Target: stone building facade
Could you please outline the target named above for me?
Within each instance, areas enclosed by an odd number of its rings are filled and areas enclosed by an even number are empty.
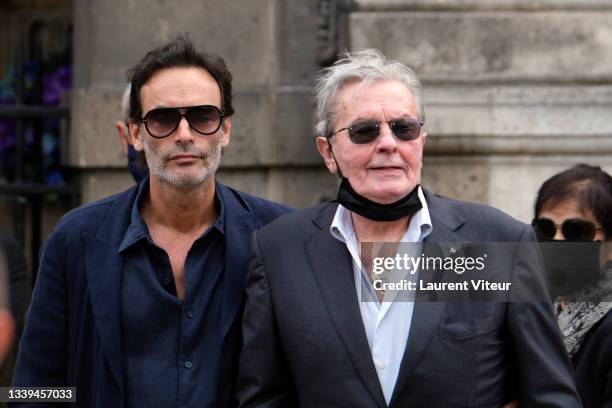
[[[303,208],[335,195],[336,182],[324,169],[313,144],[313,74],[339,51],[374,47],[414,68],[424,82],[427,107],[427,133],[423,185],[436,192],[453,197],[491,204],[522,220],[530,221],[533,198],[540,183],[552,174],[575,163],[586,162],[612,169],[612,2],[601,0],[335,0],[163,1],[82,0],[74,3],[75,45],[75,82],[72,97],[70,164],[80,169],[83,199],[88,202],[131,184],[111,125],[119,113],[118,103],[125,80],[125,71],[147,50],[170,39],[179,32],[190,32],[199,43],[225,57],[235,77],[236,103],[232,140],[223,161],[220,178],[234,187]]]

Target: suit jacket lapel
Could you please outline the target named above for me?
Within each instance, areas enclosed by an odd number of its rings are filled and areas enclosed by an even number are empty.
[[[236,200],[231,192],[220,183],[216,183],[216,187],[223,202],[225,209],[224,227],[225,231],[225,276],[223,294],[223,303],[221,315],[221,340],[227,334],[243,304],[246,280],[246,273],[248,266],[249,245],[252,232],[260,226],[253,213],[249,211]]]
[[[405,349],[393,394],[389,405],[392,406],[416,369],[435,334],[442,317],[443,313],[447,306],[447,302],[435,302],[415,301],[408,341]],[[444,246],[437,247],[437,243],[459,242],[456,232],[464,222],[463,218],[445,201],[425,191],[425,195],[432,221],[432,232],[425,240],[426,246],[433,246],[432,251],[445,253],[449,250]]]
[[[317,282],[335,327],[342,341],[357,372],[379,407],[386,407],[383,393],[376,373],[361,316],[353,277],[351,257],[345,245],[337,240],[330,234],[329,229],[337,205],[328,205],[322,209],[314,223],[319,229],[311,241],[306,244],[306,251]]]
[[[112,372],[121,390],[123,390],[124,382],[124,377],[121,344],[122,346],[120,321],[121,311],[120,305],[121,281],[123,261],[118,251],[118,243],[114,245],[85,233],[84,238],[86,250],[86,265],[89,294],[91,299],[95,321],[100,337],[102,348],[107,358]]]
[[[124,261],[119,251],[119,247],[130,220],[132,207],[137,195],[138,184],[119,197],[115,199],[95,236],[88,233],[82,233],[85,246],[86,271],[89,296],[91,300],[95,324],[99,334],[102,349],[108,360],[109,366],[122,394],[124,387],[124,378],[121,325],[121,283]]]
[[[226,224],[225,233],[225,274],[222,312],[221,317],[221,338],[224,338],[234,321],[238,312],[243,305],[246,279],[246,272],[248,268],[249,239],[255,228],[249,223],[249,219],[233,220]]]

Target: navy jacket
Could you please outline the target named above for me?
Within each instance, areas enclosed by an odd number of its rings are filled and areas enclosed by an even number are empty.
[[[124,377],[122,348],[120,290],[123,261],[118,249],[130,220],[131,211],[137,192],[136,186],[124,192],[73,210],[65,215],[54,228],[43,249],[37,280],[16,365],[13,382],[15,386],[77,386],[77,406],[96,407],[121,407],[124,403]],[[225,206],[225,228],[226,250],[225,279],[221,317],[222,359],[218,393],[220,407],[231,406],[241,338],[240,325],[248,260],[248,244],[252,233],[279,215],[288,211],[287,207],[242,193],[218,183],[216,187]],[[201,387],[216,387],[218,384],[202,384]]]

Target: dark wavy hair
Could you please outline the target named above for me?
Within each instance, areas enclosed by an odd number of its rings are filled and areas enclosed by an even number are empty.
[[[600,225],[607,239],[612,239],[612,177],[599,167],[586,164],[580,164],[555,175],[544,182],[539,190],[535,204],[535,216],[538,217],[543,208],[549,208],[564,201],[572,199],[576,201],[579,207],[592,213]]]
[[[219,86],[221,94],[221,108],[227,117],[234,113],[232,102],[232,77],[223,58],[215,54],[197,48],[188,34],[181,34],[171,42],[167,44],[154,49],[146,54],[137,64],[128,71],[128,79],[131,84],[130,101],[130,108],[131,118],[137,120],[142,118],[142,108],[140,98],[140,90],[153,74],[160,70],[175,67],[197,67],[206,70],[216,81]]]

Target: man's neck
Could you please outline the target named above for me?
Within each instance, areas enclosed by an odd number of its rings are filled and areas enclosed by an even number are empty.
[[[371,220],[353,212],[351,212],[353,226],[358,243],[359,245],[363,242],[399,242],[405,233],[410,223],[411,217],[405,217],[395,221],[389,221],[383,222]]]
[[[152,176],[150,178],[148,195],[144,201],[141,209],[144,221],[148,224],[153,223],[178,233],[187,234],[201,232],[211,225],[218,215],[214,204],[215,188],[214,178],[212,177],[201,185],[196,187],[186,188],[175,187]]]

